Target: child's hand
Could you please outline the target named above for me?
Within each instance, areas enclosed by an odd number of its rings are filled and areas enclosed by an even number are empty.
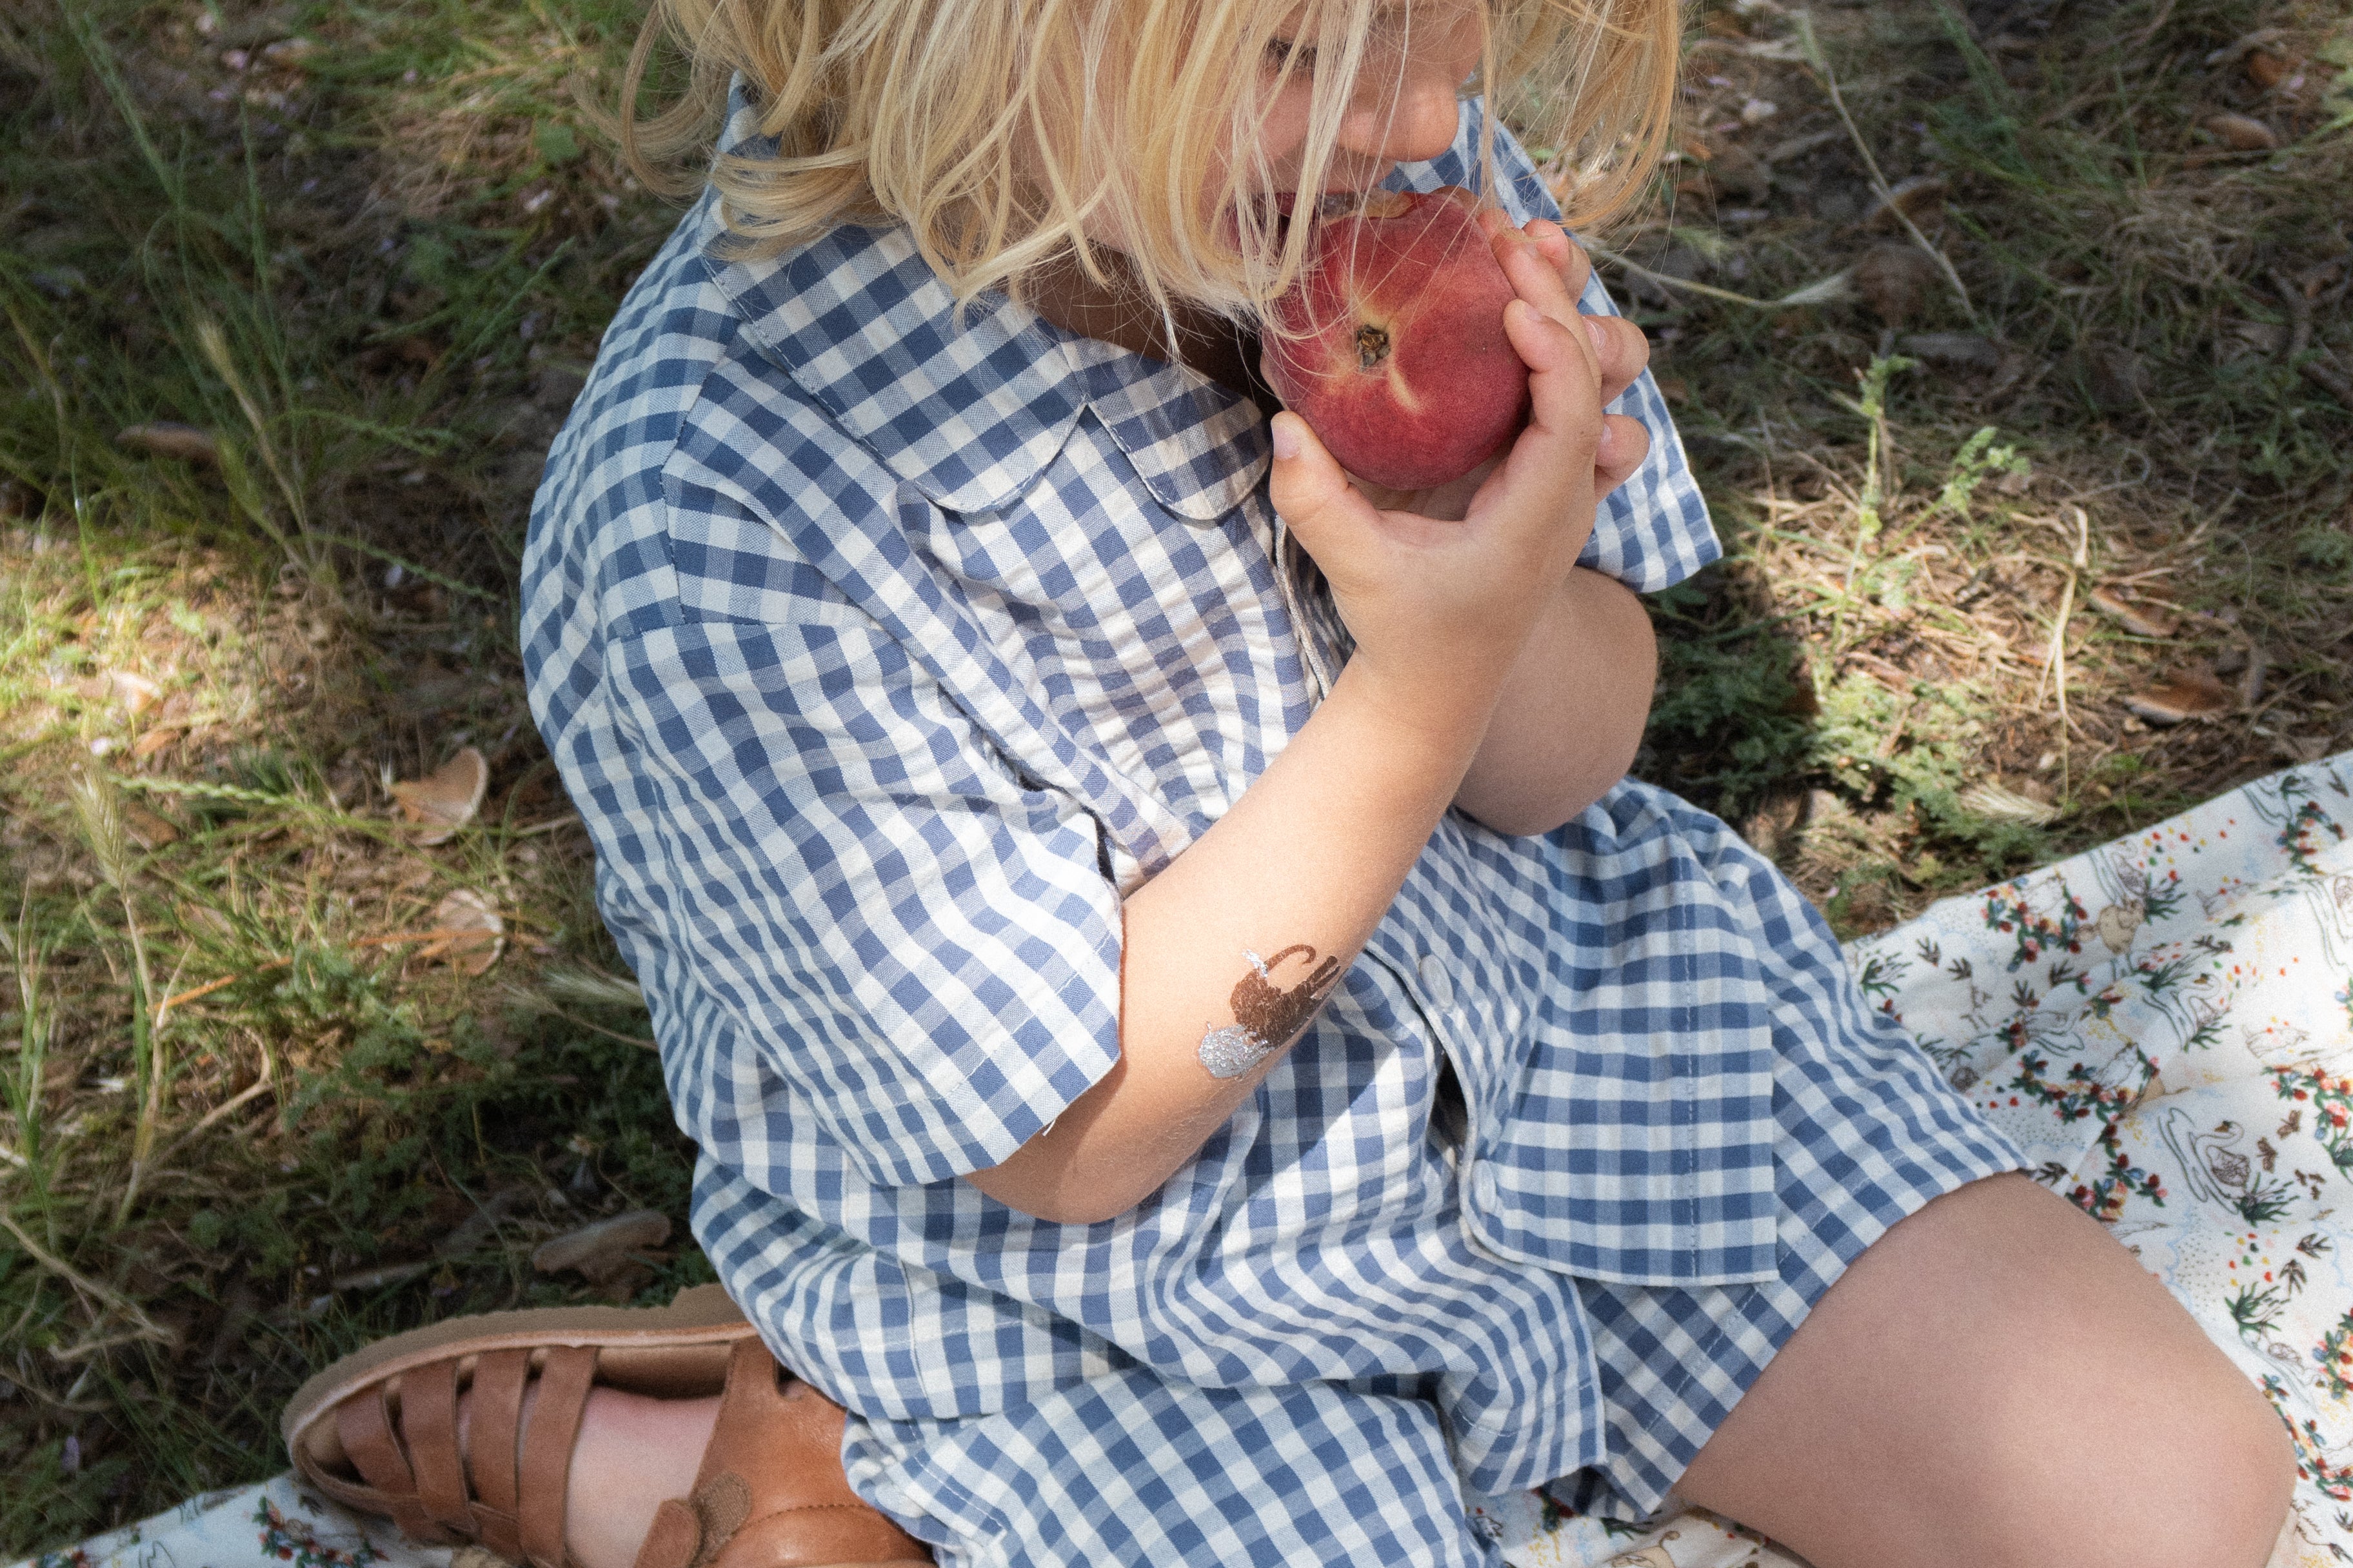
[[[1589,264],[1556,225],[1539,221],[1519,231],[1491,211],[1481,221],[1518,297],[1505,310],[1505,331],[1531,373],[1531,421],[1502,458],[1446,487],[1409,496],[1356,484],[1295,415],[1277,416],[1272,496],[1277,510],[1323,569],[1363,662],[1405,703],[1434,718],[1490,701],[1538,612],[1564,581],[1590,532],[1597,499],[1629,477],[1648,452],[1648,434],[1638,421],[1600,413],[1646,363],[1648,347],[1639,330],[1617,318],[1583,316],[1576,306]]]

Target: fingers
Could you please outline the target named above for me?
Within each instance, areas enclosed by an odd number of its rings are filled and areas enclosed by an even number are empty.
[[[1546,316],[1567,326],[1579,320],[1576,294],[1570,291],[1561,269],[1544,254],[1537,242],[1528,232],[1504,225],[1498,226],[1491,239],[1493,254],[1520,299]],[[1589,362],[1594,357],[1591,343],[1584,342],[1580,348]]]
[[[1560,225],[1550,220],[1536,219],[1525,226],[1525,230],[1541,253],[1561,276],[1564,287],[1572,299],[1580,299],[1589,279],[1591,268],[1589,258],[1581,246],[1575,243]]]
[[[1601,402],[1614,402],[1648,365],[1649,342],[1640,328],[1616,315],[1579,313],[1593,344]],[[1521,230],[1538,255],[1553,268],[1573,310],[1584,292],[1591,274],[1590,258],[1556,222],[1534,219]],[[1483,224],[1493,243],[1495,233],[1510,226],[1499,212],[1493,226]]]
[[[1578,316],[1573,327],[1542,314],[1524,300],[1515,300],[1505,310],[1506,330],[1530,370],[1531,414],[1529,426],[1512,448],[1506,463],[1507,485],[1590,467],[1596,500],[1622,485],[1644,463],[1650,450],[1651,434],[1638,419],[1603,415],[1589,376],[1591,338],[1586,330],[1599,319]]]
[[[1542,489],[1553,476],[1590,470],[1605,427],[1596,385],[1590,341],[1581,327],[1565,323],[1539,310],[1525,299],[1515,299],[1504,309],[1506,333],[1530,372],[1531,411],[1528,425],[1511,448],[1504,476],[1508,487],[1516,490],[1524,481]]]
[[[1650,344],[1646,334],[1637,325],[1618,316],[1586,315],[1581,318],[1595,346],[1601,401],[1605,405],[1616,400],[1647,368]]]
[[[1377,516],[1372,504],[1350,484],[1346,475],[1303,418],[1287,410],[1273,416],[1271,430],[1274,456],[1270,479],[1270,494],[1275,511],[1294,532],[1304,549],[1320,563],[1330,558],[1325,548],[1349,531],[1374,522]]]
[[[1597,500],[1621,486],[1641,466],[1649,452],[1651,439],[1648,428],[1641,421],[1623,416],[1605,416],[1595,460],[1595,491]]]

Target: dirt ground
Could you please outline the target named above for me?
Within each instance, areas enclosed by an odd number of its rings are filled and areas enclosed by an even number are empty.
[[[445,0],[60,0],[0,21],[0,1552],[46,1547],[281,1466],[275,1411],[308,1370],[383,1331],[463,1310],[662,1294],[709,1274],[683,1228],[690,1156],[670,1122],[642,1010],[595,917],[586,844],[524,710],[513,594],[531,487],[614,305],[675,214],[617,170],[574,92],[611,100],[637,13],[610,0],[482,6]],[[1749,0],[1694,13],[1677,146],[1652,204],[1596,242],[1618,295],[1642,325],[1729,554],[1653,605],[1666,666],[1640,771],[1734,820],[1850,933],[2106,837],[2286,763],[2353,746],[2353,19],[2341,4],[1895,0],[1811,11]],[[618,1218],[579,1266],[535,1268],[541,1243]]]

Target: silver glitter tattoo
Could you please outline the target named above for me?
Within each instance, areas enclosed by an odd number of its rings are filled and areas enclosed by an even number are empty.
[[[1204,1034],[1198,1047],[1198,1058],[1213,1079],[1226,1079],[1242,1076],[1262,1060],[1274,1048],[1250,1030],[1238,1024],[1211,1027]]]

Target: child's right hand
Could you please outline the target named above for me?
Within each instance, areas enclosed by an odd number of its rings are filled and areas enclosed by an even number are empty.
[[[1535,618],[1567,576],[1591,531],[1597,500],[1632,473],[1648,452],[1648,433],[1638,421],[1601,412],[1643,368],[1648,346],[1638,328],[1615,317],[1581,315],[1576,305],[1589,264],[1556,225],[1539,221],[1520,231],[1492,210],[1482,221],[1518,297],[1506,310],[1505,329],[1531,374],[1532,417],[1505,456],[1447,487],[1409,496],[1366,485],[1344,472],[1296,414],[1276,416],[1273,505],[1323,570],[1356,646],[1351,667],[1363,664],[1403,717],[1439,721],[1484,711]]]

